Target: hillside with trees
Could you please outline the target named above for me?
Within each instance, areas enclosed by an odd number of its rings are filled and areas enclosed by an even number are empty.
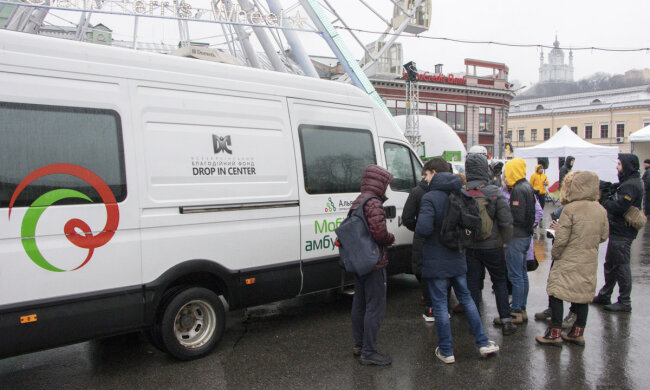
[[[538,83],[527,90],[518,95],[514,100],[538,98],[578,93],[599,91],[622,88],[638,86],[650,84],[650,69],[647,68],[642,70],[631,70],[621,74],[613,75],[601,72],[595,74],[575,82]]]

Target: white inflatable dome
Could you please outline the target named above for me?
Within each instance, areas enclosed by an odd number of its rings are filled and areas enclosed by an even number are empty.
[[[464,161],[467,153],[465,146],[459,137],[451,127],[441,120],[433,116],[423,115],[419,115],[419,128],[421,136],[421,140],[424,145],[425,157],[441,156],[446,151],[460,151],[462,156],[462,161]],[[395,116],[395,120],[403,133],[405,131],[406,123],[406,115]]]

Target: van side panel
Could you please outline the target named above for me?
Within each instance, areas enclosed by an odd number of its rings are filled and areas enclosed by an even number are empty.
[[[139,169],[143,179],[140,185],[143,267],[144,283],[149,283],[177,264],[198,259],[213,261],[237,275],[234,285],[241,291],[228,295],[241,297],[241,302],[231,302],[234,306],[264,303],[297,295],[300,289],[299,244],[299,203],[293,143],[285,101],[281,98],[259,94],[254,95],[210,88],[181,85],[131,82],[132,106],[136,112],[134,125],[139,146]]]
[[[11,66],[0,61],[0,117],[3,125],[0,129],[0,165],[4,167],[0,179],[0,333],[0,356],[83,340],[99,335],[140,328],[144,321],[140,253],[139,210],[130,113],[126,85],[120,80],[74,73],[34,69],[31,56],[15,54]],[[42,59],[42,65],[65,64],[65,59]]]

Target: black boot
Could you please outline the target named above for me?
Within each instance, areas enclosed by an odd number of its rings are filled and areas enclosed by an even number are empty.
[[[606,305],[610,305],[611,303],[611,299],[607,297],[604,297],[600,295],[598,295],[593,298],[592,303],[595,304]]]
[[[516,333],[517,329],[516,325],[514,324],[510,321],[511,322],[504,322],[502,328],[502,333],[504,336],[511,335],[515,333]]]
[[[359,362],[363,365],[380,365],[378,366],[390,365],[392,362],[392,358],[388,355],[383,355],[376,352],[370,355],[366,356],[362,355]]]
[[[617,302],[613,304],[606,305],[603,307],[606,311],[619,312],[631,312],[632,310],[631,305],[627,304],[623,304],[619,302]]]

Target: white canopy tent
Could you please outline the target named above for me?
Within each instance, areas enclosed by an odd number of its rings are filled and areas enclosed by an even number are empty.
[[[650,158],[650,125],[649,125],[633,133],[629,136],[629,140],[631,143],[631,152],[638,156],[641,164],[645,159]]]
[[[515,157],[525,159],[527,166],[527,180],[534,173],[534,169],[537,164],[537,158],[546,156],[549,160],[549,168],[546,172],[550,186],[559,179],[559,169],[558,162],[560,157],[575,156],[573,169],[586,170],[595,172],[601,180],[617,182],[617,172],[616,168],[619,150],[617,146],[602,146],[593,144],[582,139],[565,125],[550,139],[538,145],[532,147],[515,149],[514,153]]]

